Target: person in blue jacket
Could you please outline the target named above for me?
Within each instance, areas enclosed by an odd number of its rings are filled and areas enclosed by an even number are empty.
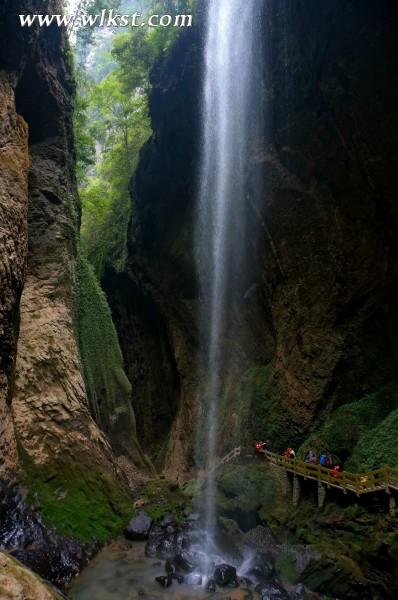
[[[325,467],[327,466],[328,458],[326,451],[327,450],[322,450],[322,452],[320,456],[319,462],[321,466]]]

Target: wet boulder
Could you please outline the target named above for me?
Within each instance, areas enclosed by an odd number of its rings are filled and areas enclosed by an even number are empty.
[[[237,581],[237,575],[236,570],[234,567],[227,564],[221,564],[216,566],[213,577],[217,585],[223,586],[232,585],[236,585]]]
[[[245,587],[250,587],[253,585],[253,581],[250,578],[246,577],[239,577],[238,580],[240,586]]]
[[[168,575],[170,575],[174,573],[176,569],[175,570],[175,565],[169,560],[167,560],[165,564],[165,570]]]
[[[173,560],[175,556],[181,552],[183,545],[183,536],[180,531],[168,530],[168,528],[164,529],[158,526],[153,526],[150,532],[145,551],[147,557],[154,558],[160,558],[166,560]]]
[[[144,510],[141,510],[137,516],[132,519],[124,530],[124,534],[127,539],[134,541],[140,541],[147,540],[152,526],[152,520]]]
[[[273,560],[271,557],[265,554],[260,553],[256,555],[249,571],[249,575],[251,575],[258,579],[258,580],[269,579],[273,576],[275,572]]]
[[[193,586],[196,585],[202,585],[202,577],[200,574],[196,573],[189,573],[185,578],[185,583],[186,583]]]
[[[307,596],[304,585],[302,584],[298,584],[293,590],[290,596],[292,600],[306,600]]]
[[[162,587],[167,588],[171,586],[172,584],[172,578],[170,577],[163,576],[159,576],[155,578],[155,581],[161,585]]]
[[[172,559],[178,551],[179,547],[178,542],[174,533],[173,534],[169,534],[165,536],[161,539],[160,543],[157,549],[157,556],[164,559]]]
[[[256,590],[260,595],[261,600],[289,600],[290,596],[280,585],[274,582],[267,584],[263,584],[256,587]]]
[[[196,553],[185,551],[180,552],[175,558],[174,563],[177,569],[189,573],[195,570],[199,563],[198,557]]]
[[[164,528],[171,526],[175,526],[176,524],[176,522],[174,516],[170,513],[165,513],[162,517],[160,522],[160,526]]]
[[[189,513],[187,517],[186,518],[188,522],[198,522],[200,518],[200,517],[199,513]]]

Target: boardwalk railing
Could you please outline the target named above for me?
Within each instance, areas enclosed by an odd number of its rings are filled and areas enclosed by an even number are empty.
[[[230,462],[239,456],[240,456],[241,452],[241,447],[237,447],[232,450],[226,455],[222,458],[216,461],[211,465],[210,466],[207,471],[207,475],[214,472],[223,465],[228,463]]]
[[[268,451],[264,451],[264,455],[271,463],[281,467],[287,471],[303,477],[305,479],[310,479],[325,483],[329,487],[337,488],[341,490],[345,493],[349,491],[359,495],[382,490],[389,491],[389,489],[398,490],[398,469],[392,467],[386,466],[364,473],[352,473],[344,471],[334,474],[332,469],[317,464],[307,463],[298,459],[289,459],[283,456]]]
[[[284,456],[266,450],[262,453],[269,462],[305,479],[314,480],[326,484],[327,487],[331,487],[339,489],[345,493],[350,492],[360,495],[383,490],[389,492],[390,489],[398,491],[398,468],[386,466],[363,473],[351,473],[347,471],[341,471],[336,474],[332,469],[316,464],[305,462],[299,459],[289,459]],[[236,447],[222,458],[216,461],[203,473],[201,478],[205,478],[216,471],[222,466],[242,455],[243,451],[242,447]]]

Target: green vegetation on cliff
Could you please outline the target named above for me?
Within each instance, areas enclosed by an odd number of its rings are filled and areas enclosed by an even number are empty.
[[[375,427],[365,432],[359,440],[347,464],[347,468],[351,470],[366,470],[374,466],[387,464],[393,467],[398,467],[398,454],[397,450],[398,430],[398,409],[393,411]]]
[[[105,431],[111,433],[117,428],[120,420],[124,431],[128,430],[133,436],[135,432],[134,416],[130,401],[131,391],[131,385],[124,371],[122,354],[106,297],[100,287],[92,267],[84,257],[80,254],[77,261],[76,271],[75,320],[79,349],[91,410],[95,419]]]
[[[183,513],[189,502],[189,498],[180,488],[176,483],[166,479],[160,478],[156,478],[147,483],[140,492],[140,499],[144,501],[145,510],[154,521],[159,521],[165,513],[169,513],[173,515],[177,522],[183,521]]]
[[[269,501],[274,496],[274,483],[262,466],[236,465],[228,465],[223,468],[217,477],[217,502],[220,510],[227,513],[237,510],[244,512],[249,512],[256,511],[262,504],[265,500]]]
[[[311,448],[319,452],[323,447],[328,448],[341,457],[349,459],[345,465],[346,469],[362,471],[377,465],[388,464],[395,467],[398,463],[398,457],[396,451],[396,441],[398,433],[398,388],[396,383],[392,383],[358,400],[342,405],[330,413],[322,424],[310,435],[301,448],[302,455],[306,449]]]
[[[371,589],[375,592],[372,598],[390,598],[392,595],[382,593],[388,588],[395,589],[394,565],[398,554],[396,519],[388,515],[387,511],[371,511],[359,504],[339,505],[329,499],[323,509],[318,509],[315,503],[315,498],[303,497],[298,507],[293,507],[289,498],[279,494],[277,501],[264,499],[260,515],[263,520],[277,539],[287,540],[289,544],[305,544],[307,552],[314,554],[301,576],[301,580],[312,590],[342,598],[364,599],[364,589]]]
[[[289,422],[288,414],[280,402],[280,394],[277,386],[272,379],[272,364],[254,367],[246,371],[242,378],[239,391],[240,403],[246,403],[250,407],[247,428],[251,444],[253,440],[266,438],[271,441],[273,449],[282,449],[288,445],[296,445],[303,435],[293,430]]]
[[[127,488],[117,473],[106,473],[90,464],[85,464],[84,457],[80,462],[75,458],[71,459],[67,456],[55,458],[53,463],[36,464],[19,443],[18,450],[19,457],[24,473],[24,481],[28,490],[28,499],[32,505],[39,509],[45,523],[55,528],[58,533],[88,542],[103,542],[118,534],[126,524],[133,513],[132,504]]]
[[[137,165],[140,151],[152,132],[148,112],[148,96],[150,88],[150,72],[157,60],[178,35],[179,27],[143,27],[110,36],[100,30],[96,33],[83,31],[78,35],[77,88],[75,127],[79,189],[82,205],[81,243],[84,251],[100,280],[108,266],[120,272],[124,267],[126,258],[127,229],[133,207],[129,186]],[[121,11],[134,13],[134,8],[141,14],[168,14],[172,15],[189,13],[194,3],[190,0],[167,0],[163,2],[147,0],[137,3],[132,0],[121,3]]]

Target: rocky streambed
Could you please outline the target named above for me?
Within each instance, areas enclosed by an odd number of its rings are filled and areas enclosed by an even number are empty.
[[[74,582],[69,592],[71,600],[153,600],[157,598],[186,600],[197,598],[219,598],[225,600],[302,600],[320,597],[308,593],[302,585],[288,586],[277,577],[273,556],[265,551],[258,551],[252,546],[243,543],[238,545],[232,536],[219,535],[210,541],[202,529],[199,516],[195,514],[189,515],[183,523],[177,524],[171,514],[166,514],[159,523],[154,523],[143,511],[131,521],[125,532],[126,539],[119,539],[106,546]]]

